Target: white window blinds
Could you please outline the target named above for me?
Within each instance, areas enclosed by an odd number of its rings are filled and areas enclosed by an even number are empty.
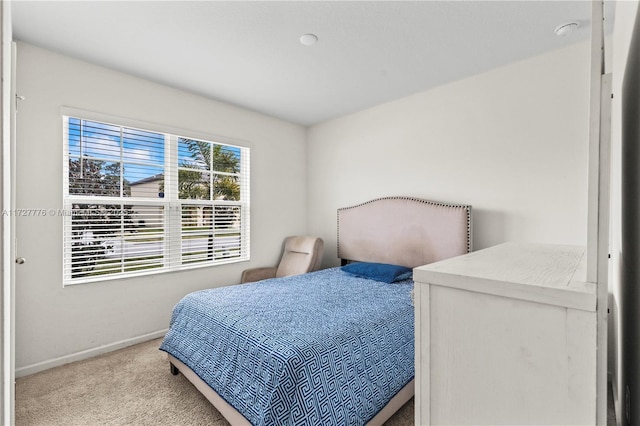
[[[245,260],[249,259],[249,148],[236,146],[73,117],[64,116],[64,212],[63,271],[65,285]]]

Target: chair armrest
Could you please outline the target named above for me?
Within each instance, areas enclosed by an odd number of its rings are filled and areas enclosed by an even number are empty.
[[[241,283],[245,283],[257,281],[270,278],[274,278],[276,275],[277,267],[260,267],[254,268],[247,269],[243,271],[241,279]]]

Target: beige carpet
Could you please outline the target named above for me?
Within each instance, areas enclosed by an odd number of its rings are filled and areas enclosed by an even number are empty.
[[[229,425],[218,412],[182,375],[174,376],[170,374],[166,354],[158,350],[160,339],[158,339],[91,359],[70,364],[18,379],[16,385],[16,426],[32,425],[63,426],[122,425]],[[413,398],[385,424],[390,426],[413,425]]]

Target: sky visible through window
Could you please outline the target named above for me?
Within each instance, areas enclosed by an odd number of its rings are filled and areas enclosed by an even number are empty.
[[[124,161],[124,178],[127,182],[132,183],[164,172],[164,135],[157,133],[128,128],[97,122],[77,119],[69,117],[69,154],[72,159],[88,159],[102,162],[101,169],[104,174],[113,173],[113,168],[109,170],[109,165],[119,165]]]
[[[165,135],[159,133],[69,117],[68,125],[69,143],[69,153],[71,160],[89,160],[100,162],[101,173],[106,176],[120,171],[120,164],[124,169],[124,179],[127,184],[133,184],[155,177],[162,177],[164,173],[165,155]],[[179,138],[177,165],[182,168],[194,169],[205,171],[216,171],[216,164],[204,159],[200,153],[194,153],[184,141],[194,141],[189,139]],[[225,145],[220,148],[229,155],[235,158],[238,165],[240,157],[240,148]]]

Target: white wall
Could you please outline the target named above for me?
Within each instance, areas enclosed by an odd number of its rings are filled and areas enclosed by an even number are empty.
[[[64,106],[154,123],[204,134],[234,139],[251,147],[251,244],[252,261],[174,273],[66,287],[62,287],[62,217],[17,218],[18,254],[28,261],[18,268],[16,282],[16,368],[19,375],[31,372],[129,343],[167,328],[172,307],[184,295],[194,290],[237,283],[244,268],[261,265],[274,265],[278,258],[284,236],[306,232],[306,156],[305,131],[303,127],[69,58],[19,42],[17,66],[17,93],[27,98],[20,102],[17,121],[17,174],[16,191],[18,208],[62,209],[62,124],[60,108]]]
[[[586,245],[589,64],[589,44],[581,43],[566,48],[496,69],[492,71],[311,127],[308,131],[309,232],[326,236],[325,264],[336,264],[336,208],[352,205],[380,196],[407,195],[442,201],[473,205],[474,249],[480,249],[506,241],[526,241]]]
[[[616,412],[617,424],[627,424],[625,412],[625,401],[623,389],[624,379],[621,367],[622,363],[621,342],[621,270],[624,259],[621,246],[621,194],[622,188],[621,183],[622,113],[622,86],[632,33],[636,17],[638,5],[638,1],[617,1],[615,11],[615,17],[604,17],[609,19],[613,18],[615,22],[611,46],[605,46],[612,49],[612,58],[611,63],[607,64],[608,71],[612,72],[612,88],[614,96],[612,103],[612,117],[611,154],[612,160],[611,179],[611,252],[609,288],[611,293],[609,307],[609,348],[608,361]]]

